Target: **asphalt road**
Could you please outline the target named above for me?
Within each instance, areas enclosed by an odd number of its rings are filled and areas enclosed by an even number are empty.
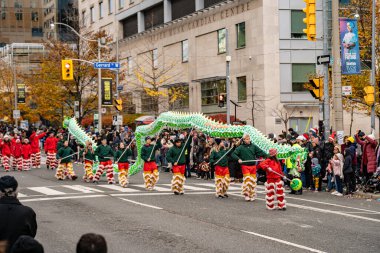
[[[129,189],[106,185],[104,177],[99,185],[85,183],[80,180],[74,181],[56,181],[53,171],[42,168],[27,172],[9,172],[19,180],[19,197],[22,203],[31,207],[37,212],[38,227],[37,239],[45,246],[45,252],[75,252],[76,244],[82,234],[92,232],[104,235],[107,241],[110,252],[288,252],[380,252],[380,201],[337,197],[327,193],[304,192],[302,196],[287,195],[288,211],[267,211],[265,206],[263,185],[259,186],[258,199],[254,202],[245,202],[240,194],[239,184],[232,185],[229,199],[217,199],[214,195],[213,182],[191,178],[186,181],[188,188],[183,196],[175,196],[170,191],[170,173],[161,173],[157,191],[147,193],[143,188],[143,181],[141,173],[131,177]],[[76,170],[81,177],[83,173],[80,164]],[[1,170],[0,176],[7,174]]]

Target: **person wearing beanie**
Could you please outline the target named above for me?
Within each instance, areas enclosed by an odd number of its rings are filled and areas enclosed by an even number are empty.
[[[318,192],[320,182],[321,172],[321,167],[319,163],[318,158],[313,158],[311,159],[312,165],[312,174],[315,190],[313,191]]]
[[[50,136],[46,138],[44,145],[45,153],[47,154],[46,163],[47,169],[55,169],[57,166],[56,153],[57,155],[57,144],[59,140],[59,139],[54,136],[54,132],[50,132],[49,135]]]
[[[0,241],[7,241],[7,252],[9,253],[12,247],[20,236],[25,235],[35,237],[37,230],[37,226],[36,215],[34,211],[29,207],[22,205],[17,198],[17,193],[18,183],[16,179],[12,176],[7,175],[0,178]]]
[[[101,145],[97,147],[96,152],[95,150],[95,155],[98,156],[99,162],[99,166],[97,171],[93,179],[93,183],[98,183],[104,171],[105,169],[106,171],[106,175],[108,183],[109,184],[113,184],[115,183],[113,173],[113,167],[111,158],[115,157],[114,156],[114,152],[112,148],[108,145],[107,144],[107,140],[108,139],[104,138],[101,141]]]
[[[245,201],[254,201],[256,196],[255,190],[257,185],[256,161],[253,161],[265,156],[267,155],[262,152],[252,143],[249,135],[246,133],[243,137],[243,143],[237,148],[235,150],[232,154],[232,159],[237,160],[241,167],[243,175],[242,193],[245,197]]]
[[[376,149],[378,143],[375,138],[374,134],[366,135],[362,135],[363,141],[360,137],[361,133],[364,133],[358,131],[355,136],[356,140],[357,143],[362,146],[362,151],[363,151],[360,171],[363,175],[365,179],[365,183],[366,182],[371,178],[373,173],[375,172],[377,168]]]
[[[2,163],[4,168],[6,172],[9,172],[10,170],[10,166],[11,148],[11,144],[9,135],[5,135],[3,140],[0,140],[0,145],[2,156]]]
[[[25,137],[22,147],[22,166],[24,171],[26,171],[30,170],[32,165],[31,161],[32,149],[31,145],[29,144],[29,140],[26,138]]]
[[[159,179],[159,173],[157,165],[155,161],[155,155],[156,151],[160,149],[162,145],[161,144],[161,140],[159,139],[156,140],[155,144],[152,144],[152,139],[148,135],[145,139],[145,143],[141,149],[141,157],[144,162],[143,173],[144,182],[146,190],[151,191],[153,190],[155,186]]]
[[[275,204],[277,199],[277,208],[280,210],[286,210],[286,205],[284,189],[284,184],[282,180],[284,176],[282,169],[282,166],[280,162],[277,158],[277,150],[273,148],[269,150],[269,158],[258,164],[258,169],[263,169],[266,173],[266,180],[265,184],[266,192],[266,207],[268,210],[272,210],[276,209]]]
[[[186,164],[185,149],[190,146],[191,142],[189,141],[190,137],[186,139],[185,143],[182,143],[182,139],[179,138],[175,140],[174,146],[170,148],[167,154],[167,161],[171,163],[172,165],[172,169],[173,175],[171,183],[171,188],[172,192],[176,195],[183,195],[184,193],[184,189],[185,175]]]
[[[40,168],[41,166],[41,156],[40,143],[40,139],[41,139],[45,136],[47,132],[45,130],[44,132],[33,130],[33,131],[30,137],[29,136],[30,143],[32,150],[31,160],[32,164],[32,168]]]
[[[128,149],[125,148],[124,142],[120,142],[119,145],[119,149],[116,151],[114,161],[116,162],[117,161],[119,173],[118,174],[118,179],[120,186],[124,188],[127,187],[128,183],[129,183],[128,179],[129,179],[128,175],[129,167],[129,162],[128,157],[132,156],[132,151],[128,146]]]
[[[33,237],[25,235],[23,235],[19,237],[12,247],[10,253],[44,253],[44,249],[42,245],[36,240]]]
[[[61,180],[65,179],[65,174],[67,174],[67,177],[72,180],[76,180],[78,178],[77,177],[73,169],[73,165],[72,160],[74,152],[69,146],[69,141],[67,140],[63,142],[63,147],[59,149],[58,154],[57,152],[56,158],[58,161],[58,166],[55,177],[59,180]]]
[[[228,197],[227,192],[228,188],[230,184],[230,175],[228,165],[228,153],[233,149],[231,149],[227,151],[224,144],[221,140],[221,139],[218,138],[214,140],[216,144],[214,148],[212,149],[210,157],[210,166],[214,166],[215,170],[215,177],[216,197],[217,197],[221,199],[227,197]]]

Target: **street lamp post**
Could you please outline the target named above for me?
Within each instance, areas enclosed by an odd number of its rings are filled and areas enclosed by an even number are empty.
[[[81,35],[72,27],[64,23],[56,22],[55,23],[51,23],[51,26],[52,30],[55,26],[56,25],[60,25],[65,26],[69,28],[80,38],[86,41],[91,42],[97,42],[98,44],[98,62],[102,61],[101,60],[101,51],[102,44],[106,44],[104,43],[102,43],[102,38],[98,38],[97,40],[91,39],[89,39]],[[99,133],[102,128],[102,109],[101,90],[101,70],[99,67],[98,72],[98,129]]]

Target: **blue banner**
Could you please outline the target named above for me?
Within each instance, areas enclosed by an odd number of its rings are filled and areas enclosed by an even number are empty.
[[[342,74],[348,74],[346,75],[355,74],[361,74],[360,57],[359,44],[357,24],[357,20],[355,19],[342,18],[339,20],[340,26],[340,31],[341,53],[341,63],[342,61],[341,68]]]

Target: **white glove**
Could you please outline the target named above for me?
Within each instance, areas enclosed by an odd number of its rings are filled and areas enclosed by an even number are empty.
[[[268,170],[270,172],[274,171],[271,169],[273,168],[268,167],[267,171]]]

